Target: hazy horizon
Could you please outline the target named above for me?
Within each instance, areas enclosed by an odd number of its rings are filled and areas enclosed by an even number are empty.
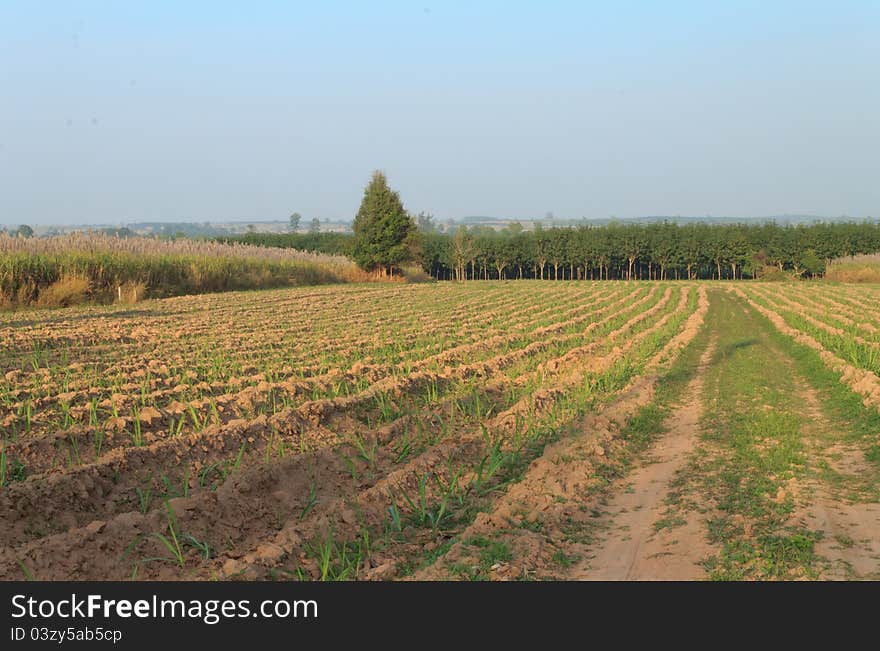
[[[5,91],[0,113],[0,225],[48,225],[186,221],[234,222],[283,220],[294,211],[309,219],[351,220],[373,168],[383,169],[408,210],[447,217],[555,214],[560,219],[668,215],[754,218],[788,215],[864,218],[880,216],[880,65],[880,6],[875,3],[685,3],[598,4],[554,3],[333,4],[315,8],[278,3],[57,3],[50,12],[33,3],[11,2],[0,6],[0,75]]]
[[[452,222],[458,225],[472,226],[496,222],[500,224],[513,223],[530,224],[540,222],[546,227],[555,225],[564,226],[585,222],[602,224],[610,222],[633,223],[652,223],[660,221],[683,223],[701,222],[706,223],[735,223],[770,222],[780,224],[797,224],[847,222],[859,223],[880,221],[880,217],[845,215],[832,216],[826,215],[811,215],[783,214],[746,217],[731,215],[638,215],[627,217],[610,216],[606,217],[525,216],[479,215],[463,215],[457,218],[431,215],[436,226],[442,228]],[[209,220],[181,219],[177,220],[159,218],[152,220],[116,220],[60,223],[38,222],[28,224],[43,230],[58,228],[62,229],[117,228],[158,224],[182,224],[238,227],[265,224],[288,225],[289,218]],[[352,224],[354,217],[342,217],[337,219],[318,218],[322,224]],[[298,231],[308,231],[310,220],[301,220]],[[14,228],[22,224],[16,222],[7,224],[0,221],[0,229]]]

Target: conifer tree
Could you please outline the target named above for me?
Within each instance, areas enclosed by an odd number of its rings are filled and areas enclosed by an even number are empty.
[[[354,238],[352,257],[359,266],[380,276],[393,275],[395,266],[409,259],[416,232],[416,226],[412,218],[407,214],[397,193],[389,188],[385,175],[380,171],[375,171],[365,190],[361,205],[353,224]]]

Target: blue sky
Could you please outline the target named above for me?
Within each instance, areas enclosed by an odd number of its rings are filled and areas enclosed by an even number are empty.
[[[668,214],[756,216],[791,213],[880,218],[880,3],[876,2],[364,2],[6,2],[0,3],[0,224],[105,223],[140,221],[285,219],[294,210],[309,218],[352,218],[372,169],[383,168],[408,209],[452,218],[469,215],[595,217]]]

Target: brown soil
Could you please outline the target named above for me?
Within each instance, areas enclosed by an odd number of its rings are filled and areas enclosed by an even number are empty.
[[[664,525],[663,521],[672,514],[666,501],[670,494],[670,484],[686,463],[688,455],[696,445],[703,408],[702,399],[704,374],[715,349],[714,342],[703,352],[697,372],[685,391],[685,399],[666,419],[663,435],[637,465],[627,478],[618,482],[604,506],[604,513],[598,525],[608,531],[586,560],[572,568],[570,578],[592,580],[693,580],[703,578],[705,573],[700,564],[712,551],[706,540],[704,523],[698,511],[690,508],[681,520],[676,519]]]
[[[826,560],[826,565],[819,577],[826,580],[880,579],[880,504],[848,503],[832,497],[826,490],[819,490],[801,520],[810,529],[823,532],[823,537],[815,546],[815,552]]]
[[[482,513],[460,534],[456,543],[434,564],[415,574],[414,578],[421,580],[449,579],[458,567],[476,567],[478,551],[468,541],[480,539],[501,541],[511,549],[516,560],[512,563],[497,563],[490,568],[489,578],[496,580],[547,578],[566,578],[560,567],[559,558],[577,558],[588,550],[586,542],[595,523],[589,504],[591,492],[601,480],[597,470],[606,465],[619,465],[615,460],[626,446],[620,435],[621,428],[640,410],[653,400],[660,364],[670,364],[700,330],[709,304],[705,288],[699,288],[698,308],[687,320],[679,332],[653,357],[646,374],[634,380],[609,403],[575,427],[576,434],[547,446],[541,456],[532,462],[522,478],[507,489],[487,512]]]
[[[547,422],[566,436],[534,451],[509,479],[486,492],[480,513],[439,532],[406,524],[400,536],[387,536],[364,557],[357,578],[384,580],[412,571],[416,579],[446,579],[478,566],[480,578],[701,579],[700,561],[712,552],[705,541],[704,506],[696,494],[678,494],[680,472],[698,442],[705,369],[714,348],[710,345],[684,398],[667,419],[664,434],[622,480],[629,448],[620,433],[633,416],[653,401],[658,379],[701,329],[709,304],[705,285],[565,284],[552,293],[528,283],[481,292],[455,286],[321,289],[152,301],[125,312],[97,308],[38,317],[12,315],[0,338],[7,365],[1,368],[3,452],[23,464],[28,473],[0,488],[0,580],[19,579],[30,572],[38,579],[222,579],[321,578],[314,546],[328,535],[351,544],[366,531],[386,535],[393,496],[407,523],[417,509],[399,496],[417,496],[421,477],[432,477],[424,498],[434,506],[449,485],[470,486],[493,441],[502,441],[506,452],[527,428]],[[845,495],[818,481],[801,485],[802,507],[794,516],[826,536],[816,547],[828,560],[827,578],[878,577],[880,505]],[[624,388],[595,383],[596,408],[585,415],[565,402],[575,392],[633,362],[641,369]],[[839,439],[821,453],[841,476],[863,477],[870,466],[858,449]],[[169,533],[169,517],[191,541],[209,544],[209,555],[187,542],[181,563],[170,557],[159,536]],[[876,379],[819,350],[853,388],[870,398]],[[512,560],[485,565],[473,540],[500,541],[510,547]],[[781,315],[760,306],[779,329],[815,347],[815,340],[784,325]],[[94,402],[107,439],[95,449],[90,403]],[[430,550],[438,555],[419,569],[406,563]],[[47,359],[28,358],[32,345],[46,347]],[[804,389],[821,425],[817,397]],[[143,440],[131,441],[136,423]],[[69,407],[71,424],[59,419]]]
[[[822,538],[815,544],[815,553],[825,560],[819,578],[826,580],[879,579],[880,575],[880,504],[870,495],[858,490],[846,490],[818,479],[811,479],[805,482],[805,499],[792,516],[792,520],[814,531],[822,532]],[[818,435],[824,431],[826,437],[833,429],[822,411],[818,395],[804,380],[798,378],[798,392],[803,399],[805,413],[809,416],[807,433],[812,434],[810,441],[815,448],[814,457],[825,461],[843,480],[842,485],[852,482],[861,483],[870,467],[862,450],[840,438],[832,440],[830,445]]]
[[[54,315],[55,324],[35,323],[13,331],[15,340],[31,342],[64,331],[79,348],[55,338],[53,344],[112,369],[124,380],[99,392],[100,407],[148,402],[139,412],[144,443],[110,433],[99,453],[91,449],[92,430],[77,423],[60,435],[49,412],[62,403],[72,403],[75,420],[83,421],[82,400],[97,394],[77,360],[67,376],[47,367],[29,369],[26,361],[3,377],[18,401],[7,414],[22,425],[24,399],[36,409],[31,431],[6,442],[5,452],[25,462],[29,475],[0,489],[0,579],[17,579],[27,572],[42,580],[77,579],[278,578],[295,569],[310,579],[320,576],[312,546],[330,532],[339,540],[356,540],[363,527],[382,530],[392,493],[416,495],[419,478],[462,468],[464,483],[487,449],[484,434],[506,437],[521,424],[550,414],[570,388],[582,384],[586,375],[602,373],[686,308],[690,288],[629,285],[566,286],[559,295],[522,284],[513,297],[499,286],[489,311],[478,298],[455,287],[388,289],[373,293],[288,291],[235,297],[194,297],[150,304],[159,314],[140,313],[88,335],[104,317]],[[211,383],[186,363],[193,351],[211,346],[215,336],[230,353],[220,361],[235,368],[235,377]],[[339,321],[342,339],[308,333],[297,319],[289,326],[273,312],[295,314],[300,311]],[[360,579],[394,577],[398,551],[380,547],[365,558]],[[194,407],[209,425],[171,436],[165,417],[187,414]],[[159,535],[169,536],[170,508],[179,534],[186,534],[182,563],[171,558]],[[251,355],[283,347],[294,331],[299,338],[276,370]],[[331,398],[312,395],[341,381],[367,380],[351,392]],[[346,326],[353,319],[373,317],[361,301],[375,301],[374,334]],[[449,314],[460,315],[456,332],[436,345],[429,335],[449,322]],[[327,371],[315,358],[337,351],[353,363]],[[418,292],[435,303],[424,315],[411,301]],[[479,419],[463,414],[475,392],[480,395]],[[398,318],[408,320],[397,337],[381,336]],[[414,443],[405,461],[400,460],[403,439]],[[207,397],[187,399],[193,385]],[[210,546],[208,558],[189,540]],[[426,498],[436,501],[438,487],[432,483]],[[220,417],[206,419],[209,401]],[[133,418],[122,415],[121,425],[131,430]],[[76,459],[68,455],[75,441],[80,450]],[[503,328],[485,327],[496,317]],[[388,344],[399,347],[389,360]],[[170,322],[180,331],[169,337]],[[295,357],[307,362],[296,369]]]

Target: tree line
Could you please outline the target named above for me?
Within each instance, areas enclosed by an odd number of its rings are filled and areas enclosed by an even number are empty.
[[[828,222],[792,226],[773,223],[720,225],[702,223],[679,225],[672,221],[649,224],[613,224],[544,229],[522,232],[512,228],[499,231],[486,228],[460,229],[450,236],[434,233],[423,233],[420,263],[433,277],[450,279],[529,278],[561,280],[596,279],[658,280],[677,279],[740,279],[785,274],[801,277],[821,276],[831,259],[880,250],[880,224],[873,222]]]
[[[599,280],[737,279],[767,277],[820,277],[832,259],[880,251],[880,222],[819,222],[807,225],[780,225],[773,222],[728,224],[691,223],[682,225],[669,221],[646,224],[617,223],[544,228],[539,224],[527,232],[516,222],[501,230],[486,226],[460,227],[453,232],[439,232],[430,214],[410,215],[382,172],[376,170],[367,186],[353,226],[353,235],[330,233],[248,234],[240,240],[252,244],[294,248],[349,256],[362,268],[382,277],[393,275],[405,262],[417,263],[436,280],[518,279]],[[298,226],[300,217],[296,212],[291,218],[292,231]]]
[[[880,251],[880,225],[876,222],[823,222],[806,225],[781,225],[771,222],[756,224],[678,224],[674,223],[585,225],[575,227],[522,229],[516,225],[498,231],[486,226],[460,227],[451,234],[431,230],[429,221],[420,215],[418,235],[410,237],[404,252],[398,250],[395,259],[398,264],[406,258],[418,263],[426,273],[439,280],[518,279],[578,280],[583,279],[736,279],[780,276],[813,277],[823,275],[827,264],[837,258]],[[250,234],[240,239],[251,244],[287,247],[353,256],[357,237],[349,234],[318,234]]]

